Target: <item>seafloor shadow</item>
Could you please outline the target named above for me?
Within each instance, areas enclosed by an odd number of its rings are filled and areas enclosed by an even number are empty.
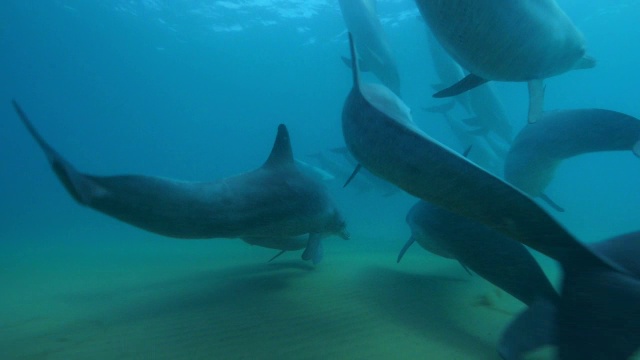
[[[460,316],[456,316],[461,309],[460,293],[464,293],[464,286],[471,286],[468,281],[458,278],[426,274],[409,273],[384,267],[371,267],[362,274],[361,285],[366,291],[362,292],[363,301],[367,301],[378,307],[382,315],[411,329],[416,332],[424,335],[425,341],[434,341],[447,344],[448,347],[463,349],[469,352],[469,358],[492,359],[498,358],[496,345],[471,332],[460,324]]]

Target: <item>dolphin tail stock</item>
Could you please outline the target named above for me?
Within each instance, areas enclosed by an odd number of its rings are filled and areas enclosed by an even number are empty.
[[[415,241],[415,239],[412,235],[404,245],[400,251],[397,258],[397,263],[399,263],[400,262],[407,251],[413,244]]]
[[[542,193],[540,196],[540,198],[555,210],[559,212],[565,212],[565,209],[560,206],[547,195],[548,194]]]
[[[39,145],[45,154],[54,172],[65,188],[76,201],[82,204],[88,204],[91,198],[91,180],[79,172],[54,149],[47,143],[37,131],[26,114],[16,100],[12,100],[12,104],[17,114],[29,132]]]
[[[474,74],[470,74],[465,77],[459,81],[447,88],[439,91],[432,95],[435,98],[442,98],[456,96],[481,85],[489,81]]]
[[[501,336],[498,347],[498,351],[501,357],[506,360],[515,360],[522,359],[525,353],[535,350],[546,345],[555,345],[556,341],[556,318],[557,304],[546,298],[537,298],[530,306],[530,307],[519,314],[507,325]]]
[[[287,251],[288,250],[282,250],[279,252],[274,256],[268,260],[268,262],[272,262],[274,260],[279,257]]]
[[[314,265],[316,265],[321,262],[323,258],[324,252],[322,244],[322,238],[320,234],[316,233],[310,233],[308,242],[307,246],[302,255],[302,260],[311,260]]]

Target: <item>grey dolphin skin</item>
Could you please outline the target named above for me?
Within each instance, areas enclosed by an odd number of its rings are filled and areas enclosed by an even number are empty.
[[[563,160],[578,155],[592,152],[609,151],[632,151],[635,155],[640,157],[640,120],[631,116],[610,110],[598,109],[577,109],[548,112],[536,123],[525,126],[516,137],[505,159],[504,177],[506,181],[533,197],[543,196],[545,189],[553,179],[556,170]]]
[[[338,0],[344,20],[348,29],[353,35],[360,45],[361,51],[361,56],[360,65],[377,76],[384,84],[398,95],[400,95],[400,78],[396,63],[386,36],[377,14],[376,4],[376,0]]]
[[[288,239],[305,234],[310,235],[302,258],[318,263],[322,257],[321,238],[328,235],[336,235],[347,238],[345,223],[323,187],[315,180],[304,174],[295,166],[288,131],[284,125],[280,125],[272,151],[265,163],[257,169],[243,174],[213,182],[189,182],[155,177],[134,175],[112,176],[94,176],[80,173],[41,137],[16,101],[12,101],[15,111],[44,152],[55,173],[71,196],[78,202],[129,224],[151,232],[170,237],[186,239],[227,238],[240,238],[260,246],[261,238],[271,243],[273,238]]]
[[[464,68],[470,72],[468,76],[450,87],[435,94],[434,97],[447,97],[456,95],[491,80],[504,81],[529,82],[530,103],[529,122],[535,122],[542,113],[544,92],[541,80],[578,68],[589,68],[595,66],[595,61],[586,55],[583,36],[554,0],[416,0],[420,12],[438,40],[451,56]]]
[[[565,272],[558,317],[580,317],[582,326],[573,326],[568,321],[562,330],[572,332],[572,337],[563,337],[557,346],[564,359],[597,358],[592,356],[583,357],[584,343],[594,334],[616,333],[616,342],[594,342],[589,346],[592,354],[607,355],[611,358],[622,358],[631,354],[640,343],[640,290],[640,280],[623,267],[594,252],[577,240],[527,195],[438,143],[420,130],[413,122],[405,104],[389,90],[360,83],[355,46],[351,40],[353,67],[353,87],[345,101],[342,116],[343,135],[348,148],[361,165],[374,174],[396,185],[410,194],[457,214],[481,223],[560,262]],[[587,306],[594,300],[600,303],[599,309]],[[628,325],[637,326],[627,333]]]
[[[490,228],[445,210],[435,205],[419,200],[408,213],[406,220],[410,227],[412,235],[398,257],[398,263],[411,243],[416,242],[426,250],[438,255],[458,260],[465,269],[470,269],[530,307],[526,312],[518,316],[514,322],[508,326],[501,343],[500,352],[505,359],[517,359],[526,352],[548,344],[555,344],[555,310],[558,306],[559,296],[537,262],[526,248],[520,243],[510,239]],[[533,314],[537,315],[534,322],[527,319]]]

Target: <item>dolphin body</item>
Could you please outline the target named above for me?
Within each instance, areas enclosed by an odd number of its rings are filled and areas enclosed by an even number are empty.
[[[362,56],[360,64],[363,70],[370,71],[378,77],[382,83],[397,94],[400,95],[400,78],[396,63],[386,36],[377,14],[376,0],[338,0],[344,20],[348,29],[357,40],[361,47],[361,52]]]
[[[53,170],[71,196],[80,203],[134,226],[164,236],[187,239],[224,238],[240,238],[257,245],[274,243],[274,238],[279,239],[286,250],[296,243],[295,237],[308,233],[308,239],[302,258],[317,263],[322,259],[321,238],[330,234],[348,238],[344,221],[321,184],[298,169],[294,162],[289,135],[285,125],[280,125],[272,151],[265,163],[256,170],[213,182],[190,182],[156,177],[132,175],[112,176],[96,176],[80,173],[41,137],[16,101],[12,101],[15,110],[27,129],[43,150]]]
[[[353,86],[344,104],[342,116],[343,135],[348,148],[363,167],[401,188],[410,194],[457,214],[481,223],[560,262],[565,273],[559,301],[557,326],[559,355],[564,359],[627,359],[640,344],[640,279],[624,267],[593,251],[577,240],[527,195],[438,143],[423,132],[413,122],[407,107],[393,92],[379,85],[360,84],[355,47],[350,40],[353,63]]]
[[[631,116],[610,110],[598,109],[577,109],[548,112],[536,123],[524,127],[516,137],[506,157],[504,171],[506,181],[533,197],[542,196],[545,189],[554,177],[556,169],[565,159],[585,153],[605,151],[631,151],[640,158],[640,120]]]
[[[458,260],[465,269],[470,269],[530,307],[507,326],[501,341],[500,352],[504,359],[518,359],[524,353],[547,344],[555,344],[555,315],[559,300],[559,296],[538,264],[529,251],[521,244],[483,225],[460,216],[424,201],[418,201],[408,213],[406,219],[410,227],[412,235],[398,255],[398,263],[411,245],[415,242],[428,251],[440,256]],[[528,320],[535,317],[535,321]]]
[[[436,97],[454,96],[490,80],[524,82],[529,82],[530,98],[529,122],[536,122],[543,110],[543,88],[541,80],[578,68],[589,68],[595,66],[595,60],[585,55],[584,37],[554,0],[416,0],[420,12],[438,40],[450,55],[464,68],[470,72],[468,76],[452,86],[435,94]]]

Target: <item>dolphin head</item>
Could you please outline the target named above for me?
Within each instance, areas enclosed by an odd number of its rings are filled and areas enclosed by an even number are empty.
[[[340,213],[337,209],[333,209],[331,213],[328,218],[326,226],[327,232],[335,235],[340,237],[345,240],[348,240],[350,237],[350,235],[346,228],[346,222]]]

